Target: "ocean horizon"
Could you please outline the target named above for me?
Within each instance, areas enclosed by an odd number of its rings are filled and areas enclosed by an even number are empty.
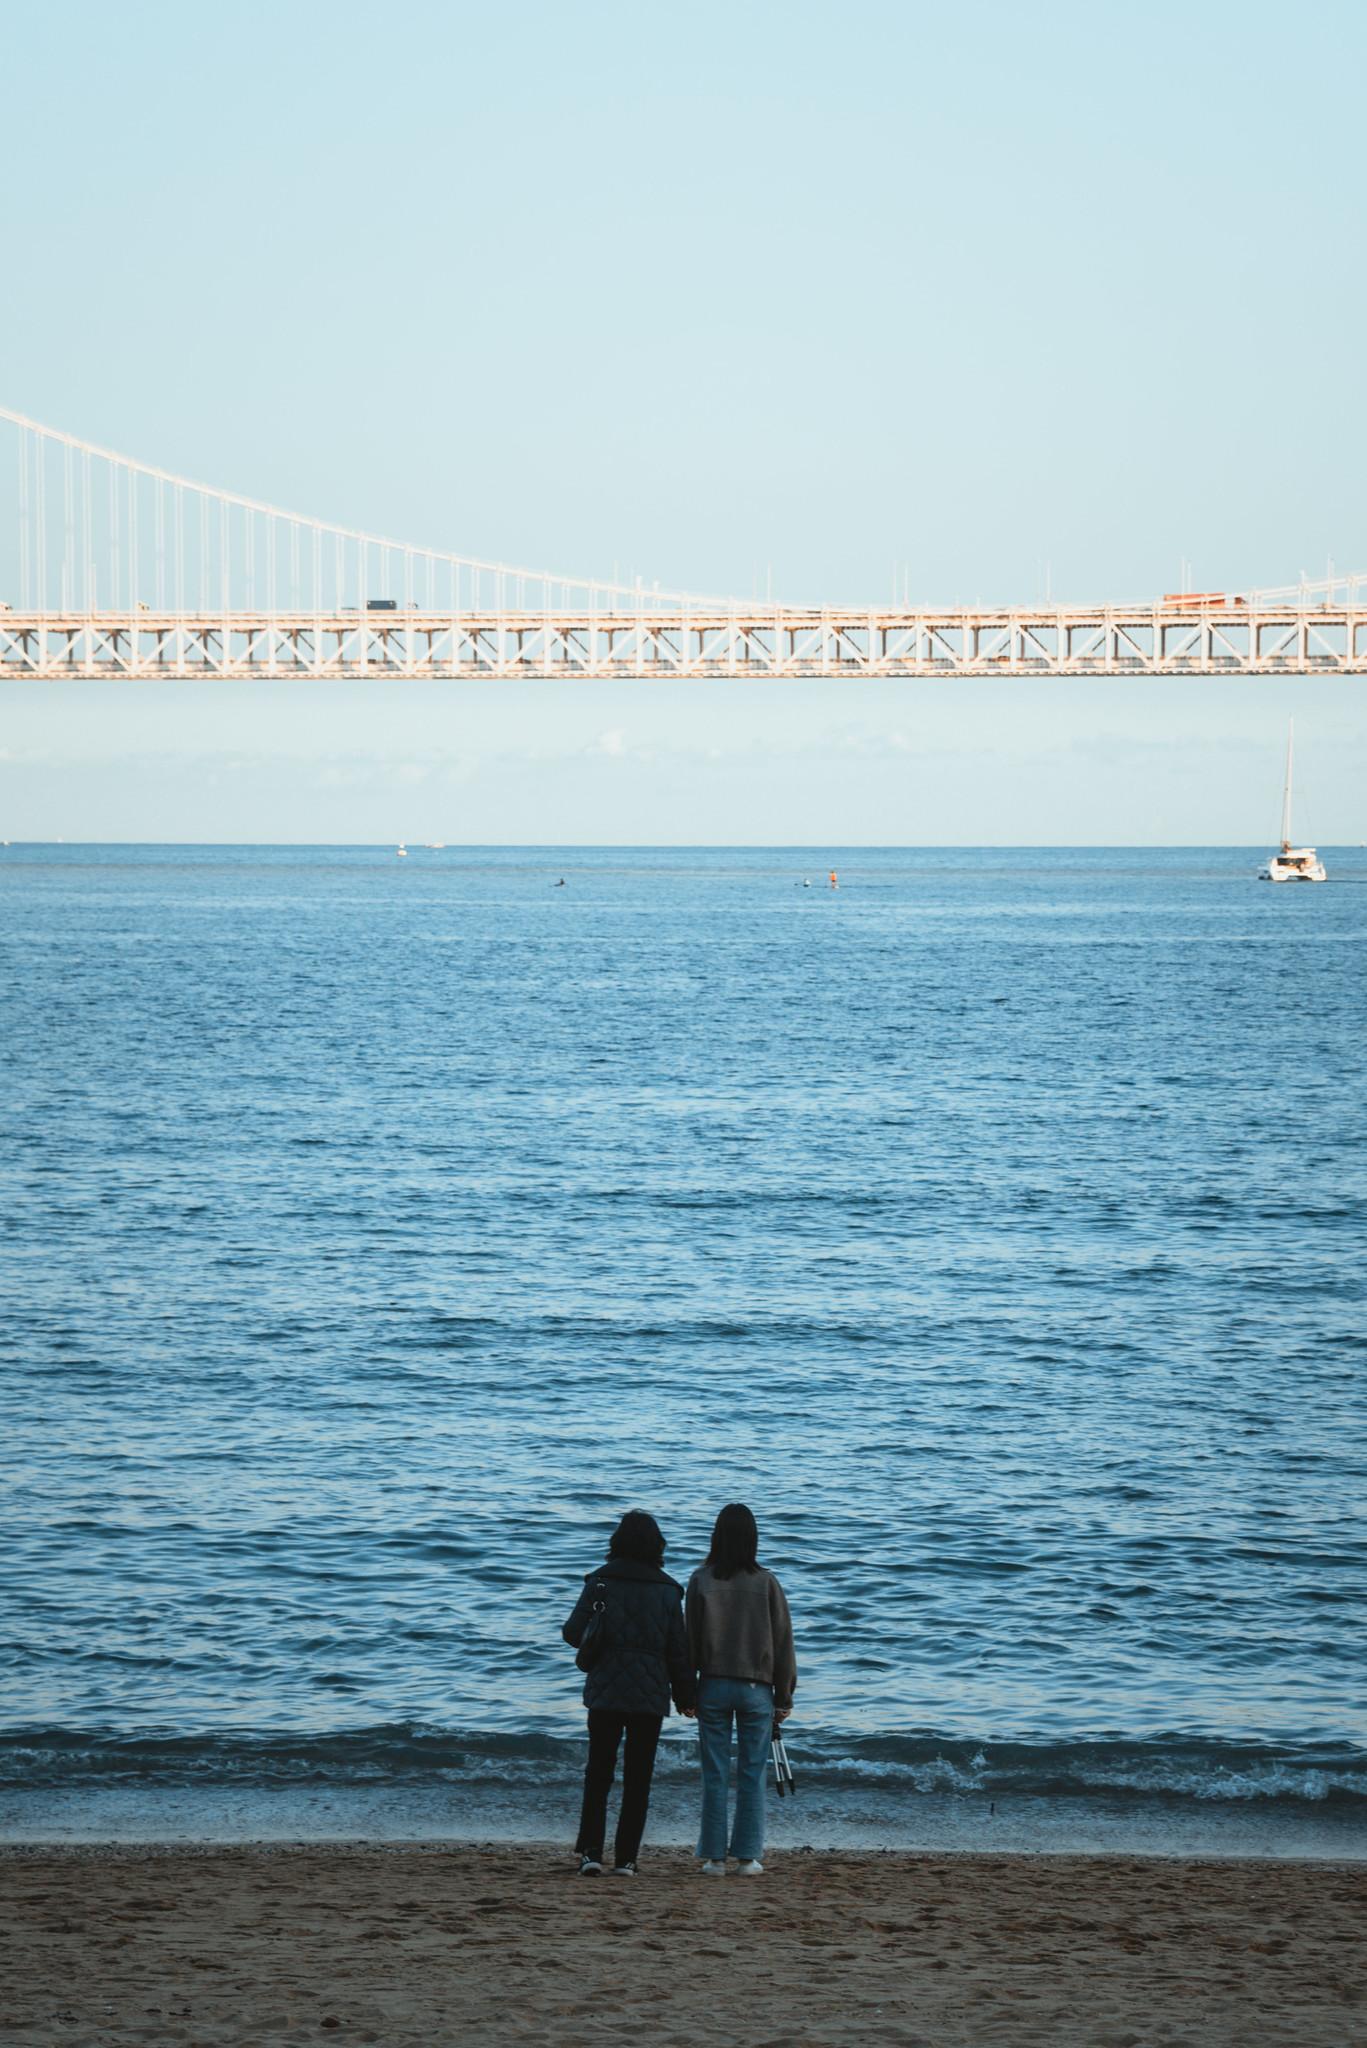
[[[1164,841],[925,841],[753,841],[528,840],[431,842],[399,837],[339,840],[255,838],[250,839],[24,838],[0,841],[0,850],[164,854],[350,852],[391,854],[404,845],[410,853],[487,854],[498,856],[515,854],[644,855],[800,855],[817,864],[837,856],[916,854],[1002,857],[1021,853],[1175,855],[1212,853],[1242,855],[1259,864],[1276,845],[1274,833],[1260,840]],[[1361,881],[1354,857],[1367,850],[1367,842],[1319,841],[1321,852],[1348,860],[1349,869],[1330,880]]]

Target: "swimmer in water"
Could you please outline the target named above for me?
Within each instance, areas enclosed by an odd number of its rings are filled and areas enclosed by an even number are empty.
[[[837,871],[833,868],[829,873],[829,885],[832,890],[838,889],[839,885],[838,880]]]

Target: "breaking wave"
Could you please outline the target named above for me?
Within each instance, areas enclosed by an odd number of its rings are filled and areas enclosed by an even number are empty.
[[[917,1796],[1155,1799],[1195,1802],[1367,1802],[1367,1751],[1347,1746],[1270,1746],[1208,1740],[976,1743],[932,1733],[806,1740],[794,1729],[789,1746],[803,1779],[831,1793],[861,1789]],[[39,1726],[0,1737],[0,1787],[134,1784],[172,1786],[338,1784],[516,1786],[572,1781],[582,1767],[583,1743],[577,1736],[459,1731],[406,1722],[330,1734],[92,1735]],[[690,1740],[665,1738],[658,1768],[665,1778],[690,1774],[696,1765]]]

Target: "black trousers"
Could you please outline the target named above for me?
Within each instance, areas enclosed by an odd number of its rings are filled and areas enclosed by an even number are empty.
[[[613,1781],[619,1744],[625,1734],[622,1792],[613,1856],[617,1866],[637,1859],[646,1819],[656,1751],[662,1725],[662,1716],[590,1708],[588,1715],[589,1751],[576,1853],[602,1861],[606,1823],[607,1800]]]

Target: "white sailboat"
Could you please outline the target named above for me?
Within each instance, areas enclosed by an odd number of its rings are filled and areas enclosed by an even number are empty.
[[[1296,881],[1324,882],[1327,878],[1326,870],[1313,847],[1296,848],[1292,845],[1291,820],[1294,719],[1289,724],[1280,849],[1259,872],[1259,879],[1275,882]]]

